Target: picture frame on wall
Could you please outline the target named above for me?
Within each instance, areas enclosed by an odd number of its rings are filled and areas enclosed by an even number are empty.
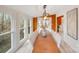
[[[67,32],[68,36],[72,37],[74,39],[78,40],[78,8],[75,8],[67,12]]]

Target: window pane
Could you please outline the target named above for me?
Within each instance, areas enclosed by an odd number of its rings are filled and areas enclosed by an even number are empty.
[[[3,32],[7,32],[11,30],[10,27],[11,29],[11,23],[10,16],[6,15],[4,15],[4,19],[3,28]]]
[[[21,19],[20,22],[20,28],[23,28],[24,26],[24,19]]]
[[[21,19],[20,22],[20,40],[24,38],[24,19]]]
[[[3,21],[2,23],[3,19],[1,18],[4,18],[2,13],[0,13],[0,34],[1,34],[3,30],[2,29],[3,25],[2,27],[3,23],[2,25]]]
[[[9,14],[0,13],[0,52],[2,53],[8,51],[11,47],[11,33],[7,33],[11,31],[11,16],[7,15]]]
[[[28,20],[28,34],[30,34],[30,20]]]
[[[7,32],[11,30],[11,17],[9,15],[0,13],[0,34],[3,33]]]
[[[11,33],[8,34],[0,36],[0,53],[2,53],[8,51],[11,47]]]
[[[24,37],[24,29],[20,29],[20,39],[23,39]]]

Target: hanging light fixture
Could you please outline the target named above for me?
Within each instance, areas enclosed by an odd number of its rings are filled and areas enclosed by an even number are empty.
[[[44,11],[43,13],[43,17],[45,20],[48,16],[48,12],[47,14],[46,9],[47,5],[44,5],[43,7]]]
[[[43,16],[46,16],[46,6],[48,5],[44,5],[43,8],[44,9]]]
[[[46,23],[47,17],[48,16],[46,12],[46,6],[48,5],[44,5],[43,7],[44,11],[42,17],[43,15],[42,25],[42,29],[41,34],[43,37],[47,37]]]

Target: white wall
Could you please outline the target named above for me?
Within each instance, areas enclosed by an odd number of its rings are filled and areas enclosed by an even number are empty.
[[[64,33],[63,34],[64,34],[64,38],[63,39],[72,49],[75,50],[76,52],[79,52],[79,39],[78,40],[76,40],[67,35],[67,16],[66,13],[67,11],[65,13],[63,13],[64,14],[64,24],[63,24]],[[78,19],[78,30],[79,30],[79,19]],[[79,18],[79,12],[78,12],[78,18]],[[78,8],[79,9],[79,6],[77,6]],[[78,34],[79,34],[79,31],[78,31]],[[74,7],[73,7],[74,8]],[[71,9],[70,9],[71,10]],[[79,11],[79,10],[78,10]],[[79,35],[78,36],[79,36]]]
[[[55,32],[52,31],[52,35],[53,35],[59,48],[60,48],[61,41],[64,40],[75,52],[79,52],[79,37],[78,40],[76,40],[67,35],[67,14],[66,16],[67,12],[68,11],[74,8],[78,8],[78,12],[79,10],[79,6],[78,5],[76,6],[68,6],[68,10],[66,5],[66,9],[61,9],[61,12],[60,10],[58,14],[57,12],[57,16],[64,15],[62,27],[63,27],[63,33],[60,35],[59,33]],[[78,38],[79,36],[79,18],[78,20]],[[79,17],[79,11],[78,13],[78,19]],[[64,6],[64,8],[65,8],[65,7]]]

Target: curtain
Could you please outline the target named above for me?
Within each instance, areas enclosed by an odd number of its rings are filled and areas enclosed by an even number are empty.
[[[56,31],[56,14],[52,15],[51,14],[52,24],[51,27],[52,25],[52,30]]]
[[[57,32],[59,32],[60,26],[62,23],[62,17],[64,16],[61,16],[57,17]]]
[[[58,17],[57,18],[57,24],[60,25],[62,24],[62,17],[64,16],[60,16]]]
[[[33,33],[36,29],[37,31],[37,17],[33,17]]]

